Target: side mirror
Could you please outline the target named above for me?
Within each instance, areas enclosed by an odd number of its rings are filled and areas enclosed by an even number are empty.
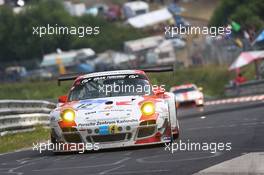
[[[68,98],[68,96],[64,95],[65,96],[61,96],[58,98],[58,102],[61,103],[66,103]]]
[[[165,89],[161,87],[156,87],[158,88],[154,88],[153,91],[156,96],[159,95],[163,95],[165,93]]]
[[[198,88],[199,91],[203,91],[203,88],[201,87]]]

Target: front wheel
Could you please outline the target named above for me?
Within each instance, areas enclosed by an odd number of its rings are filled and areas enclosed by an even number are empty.
[[[172,132],[172,140],[174,141],[178,139],[179,137],[179,128],[177,127],[173,129]]]
[[[50,133],[50,138],[51,142],[53,145],[54,148],[56,144],[57,145],[59,143],[52,133]],[[52,151],[54,155],[63,155],[63,152],[59,152],[54,149],[52,150],[54,151]]]
[[[50,135],[51,143],[54,144],[58,143],[56,139],[53,135],[52,132]]]
[[[177,103],[176,101],[175,106],[177,110],[180,106],[180,103],[178,102]]]

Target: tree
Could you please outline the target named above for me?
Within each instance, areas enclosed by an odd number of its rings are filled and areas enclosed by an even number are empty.
[[[76,49],[89,47],[99,52],[109,49],[122,49],[122,45],[125,40],[136,39],[145,35],[137,30],[124,26],[108,22],[102,18],[85,15],[81,17],[72,17],[64,8],[61,0],[40,0],[38,1],[32,1],[23,11],[18,14],[14,14],[11,8],[6,6],[0,8],[0,62],[3,63],[18,62],[31,67],[32,62],[40,62],[44,54],[55,52],[57,48],[61,48],[63,50]],[[51,26],[65,26],[72,27],[89,26],[93,27],[98,26],[100,27],[100,34],[95,36],[92,35],[81,38],[76,35],[45,35],[41,37],[33,34],[33,28],[36,27],[47,26],[48,24]]]
[[[210,25],[213,26],[222,26],[228,23],[232,20],[235,21],[240,24],[245,28],[252,27],[256,28],[257,30],[263,28],[264,26],[264,5],[263,0],[222,0],[219,5],[216,9],[210,21]]]

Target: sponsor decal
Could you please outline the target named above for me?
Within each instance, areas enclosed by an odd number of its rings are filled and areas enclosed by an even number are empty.
[[[139,78],[146,79],[146,77],[142,75],[134,74],[129,74],[131,75],[125,74],[122,74],[118,75],[109,75],[94,77],[90,78],[86,78],[82,79],[80,83],[82,84],[80,85],[82,85],[90,81],[97,81],[111,79],[123,79],[127,77],[127,78],[136,79],[134,78]]]
[[[103,109],[112,109],[114,107],[112,106],[107,106]]]
[[[92,78],[87,78],[89,79],[83,79],[81,82],[81,84],[84,84],[92,80],[90,79]]]
[[[109,126],[107,125],[102,125],[104,126],[100,126],[99,129],[99,134],[101,135],[105,135],[109,134]]]
[[[126,111],[123,109],[106,109],[105,110],[101,110],[97,111],[100,113],[104,113],[107,112],[105,113],[110,112],[121,112]],[[125,110],[127,111],[131,111],[133,110]]]
[[[96,126],[96,122],[91,122],[87,123],[80,123],[79,122],[78,127],[83,128],[92,126]]]
[[[117,106],[122,105],[132,105],[131,101],[122,101],[120,102],[116,102],[116,104]]]
[[[85,115],[97,114],[96,113],[96,111],[89,111],[91,112],[86,112]]]
[[[168,136],[164,136],[163,139],[165,141],[170,141],[171,139],[172,138]]]
[[[128,75],[109,75],[111,76],[107,76],[107,79],[123,79]]]
[[[87,103],[89,104],[81,104],[77,106],[77,109],[88,109],[91,105],[92,107],[92,103]],[[91,107],[91,109],[92,109],[92,108]]]
[[[105,120],[97,121],[86,123],[80,123],[79,122],[78,127],[84,127],[97,126],[112,125],[116,125],[126,123],[135,123],[140,121],[137,119],[123,119],[119,120],[119,119],[117,120]]]
[[[78,103],[81,104],[77,106],[77,109],[82,110],[80,109],[91,110],[93,109],[99,105],[104,103],[108,101],[104,99],[99,99],[97,100],[83,100]]]
[[[140,76],[138,75],[129,75],[129,78],[133,79],[134,78],[138,78]]]
[[[118,125],[119,124],[124,123],[131,123],[140,121],[137,119],[125,119],[123,120],[117,120]]]
[[[116,125],[109,125],[109,133],[112,134],[118,133],[118,126]]]

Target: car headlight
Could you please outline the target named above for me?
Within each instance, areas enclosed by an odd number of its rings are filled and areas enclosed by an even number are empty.
[[[141,112],[145,115],[153,115],[155,112],[155,107],[153,103],[151,102],[145,102],[141,107]]]
[[[73,122],[75,118],[75,112],[74,111],[70,109],[67,109],[63,111],[61,115],[62,120],[68,122]]]

